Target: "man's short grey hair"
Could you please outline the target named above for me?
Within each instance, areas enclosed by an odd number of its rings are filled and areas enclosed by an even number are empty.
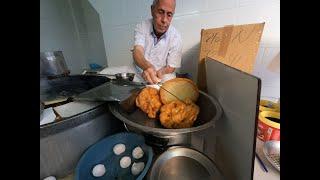
[[[155,6],[159,1],[160,0],[153,0],[152,6]]]
[[[158,2],[160,0],[153,0],[152,6],[155,6]]]

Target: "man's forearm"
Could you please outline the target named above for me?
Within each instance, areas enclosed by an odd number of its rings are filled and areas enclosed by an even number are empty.
[[[140,47],[135,47],[133,51],[133,58],[135,62],[140,68],[144,70],[150,67],[153,67],[153,65],[147,61],[144,57],[143,53],[143,49]]]
[[[163,73],[166,74],[173,73],[175,70],[175,68],[169,66],[165,66],[163,69]]]

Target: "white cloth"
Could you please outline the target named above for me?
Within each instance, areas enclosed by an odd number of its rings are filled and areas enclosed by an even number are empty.
[[[169,65],[170,67],[179,68],[181,67],[182,47],[182,42],[180,33],[171,25],[170,26],[165,34],[157,40],[155,35],[153,29],[152,19],[148,19],[136,25],[134,32],[134,45],[141,45],[144,49],[144,53],[145,59],[155,66],[156,70],[158,70],[164,66]],[[142,71],[137,65],[136,67],[140,73]]]

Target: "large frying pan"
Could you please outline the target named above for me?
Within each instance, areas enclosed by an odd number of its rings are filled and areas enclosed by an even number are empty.
[[[215,125],[216,120],[220,119],[222,113],[222,109],[216,99],[201,91],[200,92],[199,97],[196,103],[200,108],[199,114],[195,123],[192,128],[172,129],[168,129],[162,126],[159,120],[150,118],[143,112],[138,108],[137,108],[132,112],[129,113],[126,111],[116,102],[109,103],[109,108],[113,115],[119,119],[124,122],[128,129],[131,129],[132,131],[153,135],[159,137],[175,136],[176,135],[194,132],[207,129],[208,128]]]

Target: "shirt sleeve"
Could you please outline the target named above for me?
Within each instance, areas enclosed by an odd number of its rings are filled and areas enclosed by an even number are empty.
[[[134,31],[134,45],[141,45],[144,49],[145,47],[145,38],[143,24],[141,23],[139,24],[137,24]]]
[[[167,58],[167,65],[174,68],[179,68],[181,67],[182,49],[182,42],[180,34],[176,33],[172,39],[172,44],[171,42]]]

